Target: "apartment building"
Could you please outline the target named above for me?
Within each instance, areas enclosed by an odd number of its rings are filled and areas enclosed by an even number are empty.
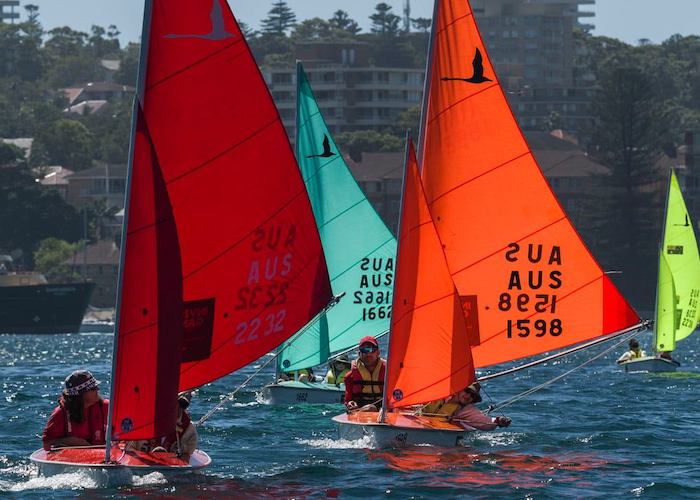
[[[472,5],[483,37],[497,72],[522,127],[527,130],[543,130],[554,116],[560,120],[557,126],[579,135],[592,123],[590,103],[594,94],[595,77],[584,66],[585,51],[577,41],[577,33],[591,30],[594,26],[581,20],[593,17],[594,13],[579,8],[595,4],[595,0],[472,0]]]
[[[349,40],[334,42],[299,42],[294,47],[295,57],[303,62],[305,71],[314,91],[318,103],[332,133],[371,128],[379,129],[392,126],[403,111],[421,104],[424,75],[424,69],[404,68],[391,68],[371,66],[369,60],[369,43]],[[279,66],[262,66],[261,69],[289,134],[293,137],[295,124],[296,69],[294,65]]]
[[[0,24],[6,22],[11,22],[13,23],[20,18],[20,13],[15,11],[15,7],[19,7],[20,3],[19,0],[0,0]]]

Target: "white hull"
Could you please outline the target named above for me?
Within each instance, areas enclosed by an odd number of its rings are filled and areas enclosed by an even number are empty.
[[[69,456],[64,459],[56,458],[56,452],[48,452],[42,449],[36,450],[30,457],[31,462],[38,466],[40,475],[47,477],[59,474],[76,473],[84,474],[97,484],[105,487],[132,483],[133,476],[141,476],[155,472],[169,476],[187,474],[203,469],[211,463],[211,459],[208,454],[200,450],[196,450],[191,456],[188,463],[175,464],[165,464],[165,460],[158,463],[158,453],[152,455],[141,453],[136,456],[113,449],[112,456],[113,462],[106,464],[95,458],[99,456],[104,457],[104,447],[92,447],[81,450],[76,448],[67,451],[83,451],[87,453],[76,460]],[[149,456],[155,457],[155,461],[148,461]]]
[[[620,364],[625,372],[651,372],[655,373],[660,372],[675,372],[679,366],[679,364],[667,359],[655,357],[646,357],[625,362]]]
[[[312,404],[342,404],[343,402],[345,389],[343,383],[339,386],[322,383],[314,383],[291,381],[285,381],[265,386],[264,391],[265,398],[272,404],[297,404],[301,403]]]
[[[380,423],[376,421],[376,413],[366,413],[364,414],[342,414],[332,418],[338,425],[340,439],[351,440],[357,440],[369,437],[372,448],[398,448],[416,445],[427,445],[446,448],[462,446],[462,440],[469,431],[458,426],[446,423],[444,419],[439,419],[427,417],[417,417],[410,415],[397,415],[393,414],[392,423]],[[440,422],[435,426],[429,425],[434,422]]]

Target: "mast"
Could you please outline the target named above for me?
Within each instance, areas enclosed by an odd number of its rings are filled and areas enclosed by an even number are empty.
[[[658,316],[659,284],[660,286],[659,280],[661,272],[661,260],[663,257],[663,249],[666,233],[666,222],[668,215],[668,211],[671,192],[672,180],[674,170],[672,166],[669,171],[668,185],[666,201],[664,211],[664,215],[662,221],[662,229],[661,238],[659,244],[659,249],[657,267],[657,282],[655,298],[654,323],[652,341],[652,348],[654,353],[656,353],[656,342],[658,326]]]
[[[396,261],[394,271],[394,301],[396,298],[396,278],[398,275],[398,261],[401,232],[401,228],[404,210],[405,201],[405,194],[407,170],[409,159],[411,144],[410,129],[406,131],[405,140],[405,154],[404,159],[402,180],[401,201],[396,237],[397,245]],[[386,415],[386,406],[388,401],[387,394],[387,384],[389,372],[389,354],[391,351],[391,343],[392,337],[391,333],[393,320],[389,326],[385,373],[383,390],[382,405],[380,416],[380,422],[384,424]]]
[[[120,320],[120,312],[122,300],[122,290],[127,239],[128,217],[134,156],[136,130],[139,105],[140,99],[144,94],[152,12],[153,8],[153,0],[145,0],[139,63],[136,91],[133,103],[129,152],[126,177],[124,212],[120,243],[120,251],[114,335],[112,354],[112,365],[110,379],[110,403],[108,409],[108,419],[105,440],[105,464],[110,462],[111,443],[113,422],[113,406],[116,385],[115,379]]]
[[[433,61],[433,57],[436,34],[436,28],[439,5],[440,0],[434,0],[434,7],[428,49],[428,55],[426,65],[423,91],[421,111],[420,127],[418,137],[418,145],[417,157],[419,169],[422,172],[426,126],[429,103],[429,97],[432,80],[431,80]]]

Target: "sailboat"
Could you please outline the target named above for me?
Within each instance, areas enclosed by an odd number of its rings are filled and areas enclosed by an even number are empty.
[[[646,327],[592,256],[559,204],[515,120],[480,35],[468,0],[435,0],[422,115],[418,158],[427,204],[451,276],[462,305],[473,366],[478,369],[544,353],[587,341],[587,347]],[[410,384],[396,382],[392,373],[414,371],[413,360],[393,347],[396,342],[422,345],[421,356],[432,356],[445,330],[429,324],[408,333],[392,324],[385,393],[389,395],[378,423],[376,414],[335,416],[341,435],[382,428],[379,446],[394,443],[436,442],[428,424],[418,432],[391,422],[403,407],[449,396],[455,385],[419,397],[392,402],[398,388],[401,394],[413,393],[434,378],[417,370]],[[417,263],[405,264],[398,258],[395,297],[398,301],[399,284]],[[451,369],[433,382],[438,386],[459,372],[453,364]],[[403,256],[401,234],[398,255]],[[358,420],[374,419],[373,425]],[[394,322],[398,313],[394,303]],[[411,196],[407,188],[403,196]]]
[[[675,171],[671,169],[669,176],[669,183],[659,256],[659,263],[656,296],[653,348],[657,355],[651,357],[647,356],[624,362],[620,364],[626,372],[636,371],[663,372],[675,371],[680,364],[670,358],[670,353],[676,350],[676,342],[690,336],[696,328],[700,317],[698,302],[700,298],[700,261],[696,236]]]
[[[82,470],[100,473],[114,471],[192,470],[207,466],[211,460],[205,452],[197,450],[188,460],[174,453],[144,453],[132,451],[122,443],[165,436],[175,428],[178,392],[193,389],[235,371],[278,346],[324,309],[332,297],[322,248],[308,197],[281,120],[244,37],[225,0],[146,0],[139,81],[135,102],[121,259],[106,445],[85,449],[37,450],[30,458],[45,473]]]
[[[277,372],[291,373],[325,363],[333,353],[344,352],[356,346],[361,338],[367,335],[378,337],[388,331],[390,321],[396,240],[359,187],[343,158],[322,115],[301,63],[297,63],[297,100],[296,155],[311,203],[325,253],[333,291],[337,295],[346,294],[340,302],[321,316],[320,320],[306,328],[283,345],[277,359]],[[265,389],[271,403],[338,403],[343,401],[344,385],[341,380],[336,384],[290,380],[269,384]]]

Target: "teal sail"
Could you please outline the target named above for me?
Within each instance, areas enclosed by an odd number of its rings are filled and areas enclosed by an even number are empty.
[[[388,330],[390,322],[396,246],[395,238],[369,202],[355,180],[338,149],[324,120],[302,67],[297,65],[297,122],[296,154],[320,233],[334,294],[346,293],[341,301],[326,313],[326,317],[309,326],[285,344],[278,360],[278,370],[288,372],[325,363],[330,354],[352,348],[365,335],[380,335]]]

